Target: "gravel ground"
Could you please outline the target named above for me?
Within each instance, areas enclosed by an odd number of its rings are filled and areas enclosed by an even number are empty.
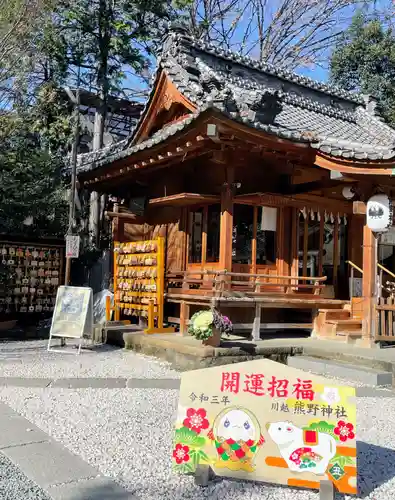
[[[154,389],[80,389],[0,387],[0,399],[8,404],[72,451],[83,458],[105,475],[112,477],[141,500],[173,499],[178,500],[212,499],[233,500],[317,500],[317,493],[313,492],[223,480],[203,490],[194,486],[193,478],[174,475],[171,471],[172,436],[179,391]],[[80,357],[46,352],[46,341],[0,343],[0,376],[57,378],[70,377],[102,377],[179,378],[180,374],[170,368],[169,364],[148,357],[117,349],[103,348],[95,352],[84,352]],[[358,398],[358,432],[359,448],[358,457],[360,497],[372,500],[393,500],[395,487],[395,398]],[[26,486],[28,492],[17,496],[4,496],[3,485],[0,480],[0,499],[47,499],[27,481]],[[0,459],[0,478],[4,476]]]
[[[175,390],[141,389],[85,389],[75,390],[53,389],[0,388],[0,398],[67,447],[97,468],[104,474],[113,477],[140,500],[175,499],[265,500],[317,500],[317,492],[305,491],[224,480],[202,490],[194,486],[192,478],[173,474],[171,470],[171,444],[178,394]],[[359,484],[363,498],[374,500],[393,500],[395,485],[395,443],[393,437],[395,433],[395,398],[360,398],[358,402]]]
[[[126,351],[108,346],[99,347],[94,350],[83,350],[80,356],[71,354],[47,352],[47,341],[39,341],[17,342],[0,342],[0,377],[53,378],[77,377],[144,378],[179,378],[179,373],[171,369],[170,364],[150,357],[137,354],[131,351]]]
[[[0,500],[52,500],[45,492],[29,479],[6,457],[0,453]]]

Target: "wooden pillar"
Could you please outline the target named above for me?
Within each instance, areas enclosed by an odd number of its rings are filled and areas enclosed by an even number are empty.
[[[232,252],[233,230],[233,197],[232,184],[234,180],[234,167],[227,167],[226,176],[226,182],[221,193],[221,212],[220,235],[220,269],[231,272],[232,268]]]
[[[180,331],[181,335],[186,336],[188,336],[188,327],[190,316],[190,306],[183,301],[180,304]]]
[[[251,251],[252,255],[251,257],[252,269],[252,273],[256,275],[257,269],[257,229],[258,211],[258,207],[254,205],[253,220],[253,235],[251,247]]]
[[[337,288],[338,282],[338,278],[339,256],[339,224],[337,215],[335,214],[334,230],[333,237],[334,242],[333,253],[333,284],[335,291],[336,296],[338,296],[338,292]]]
[[[291,276],[298,276],[299,272],[298,244],[298,240],[299,232],[298,228],[299,222],[299,209],[292,207],[291,226],[291,260],[290,258],[291,264]]]
[[[363,334],[363,342],[368,344],[374,342],[375,328],[375,320],[374,316],[375,312],[376,292],[377,258],[377,240],[373,232],[372,232],[365,223],[363,230],[363,285],[362,289],[363,301],[362,330]]]
[[[258,302],[255,305],[255,312],[253,324],[252,335],[252,340],[256,341],[260,340],[260,336],[261,316],[261,306]]]
[[[202,233],[202,250],[201,259],[202,267],[205,268],[207,256],[207,241],[208,219],[208,206],[206,205],[203,209]]]
[[[180,250],[179,264],[180,262],[180,270],[186,270],[187,256],[188,249],[187,240],[187,235],[188,231],[187,220],[188,213],[186,208],[181,208],[181,214],[179,223],[180,245],[179,252]]]
[[[276,234],[277,244],[276,266],[277,270],[277,274],[282,275],[287,275],[288,273],[286,266],[286,252],[285,243],[286,239],[285,230],[285,207],[277,208],[277,215],[278,213],[277,222],[277,230]]]
[[[324,212],[320,212],[320,223],[319,242],[319,246],[318,267],[318,276],[321,277],[323,276],[323,260],[324,254],[323,256],[324,248],[324,227],[325,223],[324,216]]]

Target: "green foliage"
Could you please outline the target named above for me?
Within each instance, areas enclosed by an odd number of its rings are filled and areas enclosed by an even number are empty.
[[[332,82],[348,90],[357,91],[374,96],[378,101],[378,110],[390,124],[395,125],[395,34],[391,26],[386,27],[379,18],[369,19],[359,12],[354,18],[350,27],[345,33],[342,39],[333,52],[330,66]]]
[[[164,21],[168,21],[174,17],[178,4],[160,0],[138,0],[131,2],[127,0],[60,0],[56,11],[54,32],[57,37],[57,45],[62,48],[58,53],[57,63],[62,67],[62,61],[68,61],[68,77],[72,78],[74,67],[82,67],[81,79],[83,85],[97,90],[101,98],[105,98],[107,94],[121,94],[126,76],[140,75],[146,71],[150,63],[150,57],[154,52],[165,29]],[[188,2],[183,0],[183,5]]]
[[[174,463],[173,466],[173,470],[176,472],[183,474],[189,473],[193,473],[195,471],[195,467],[190,463],[186,463],[178,464]]]
[[[11,114],[0,116],[0,232],[13,233],[25,233],[32,232],[35,237],[42,236],[63,236],[66,228],[65,223],[67,211],[64,199],[64,191],[61,180],[61,169],[63,165],[60,155],[50,154],[48,149],[42,145],[39,135],[32,132],[33,126],[31,115],[9,113]],[[33,224],[29,226],[24,225],[24,221],[29,216],[33,217]]]
[[[202,310],[195,313],[192,317],[190,321],[190,325],[188,331],[191,335],[200,340],[206,340],[213,336],[213,314],[211,310]]]
[[[304,428],[304,430],[313,430],[319,432],[325,433],[330,435],[337,440],[338,440],[338,436],[334,435],[334,430],[335,426],[324,421],[320,421],[320,422],[313,423],[309,426]]]
[[[175,443],[181,443],[190,447],[200,447],[204,446],[206,441],[204,437],[198,435],[197,433],[186,427],[182,427],[175,431]]]
[[[337,454],[331,459],[330,464],[331,465],[337,464],[344,468],[346,466],[355,466],[356,460],[352,457],[345,456],[338,454]]]
[[[189,453],[191,459],[195,469],[201,463],[210,463],[210,459],[206,453],[202,450],[198,449],[191,449]]]

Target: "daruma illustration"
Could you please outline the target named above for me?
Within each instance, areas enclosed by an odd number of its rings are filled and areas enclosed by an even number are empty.
[[[253,461],[259,447],[265,442],[257,419],[253,413],[241,407],[230,407],[217,415],[214,422],[213,427],[208,434],[208,438],[214,441],[218,457],[215,466],[221,468],[225,468],[236,471],[241,470],[248,472],[253,472],[255,468]]]
[[[281,454],[291,471],[296,472],[310,472],[317,475],[322,475],[326,473],[329,463],[336,453],[336,441],[331,435],[313,430],[305,430],[296,426],[288,421],[281,421],[268,424],[267,427],[269,435],[278,447]]]

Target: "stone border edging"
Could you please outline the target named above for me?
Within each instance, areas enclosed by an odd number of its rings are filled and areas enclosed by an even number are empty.
[[[179,390],[181,380],[173,378],[110,378],[82,377],[54,379],[46,378],[1,377],[0,378],[0,387],[43,388],[84,389],[92,388],[95,389],[124,389],[128,388],[135,389],[152,389]],[[387,398],[395,398],[395,390],[383,389],[377,389],[373,387],[356,387],[356,396],[362,398],[366,397]]]
[[[152,378],[111,378],[89,377],[62,378],[58,379],[42,378],[6,377],[0,377],[0,387],[44,388],[87,389],[85,388],[104,389],[140,388],[143,389],[165,389],[169,390],[173,389],[178,390],[180,386],[180,379]]]
[[[80,457],[72,453],[41,430],[31,422],[16,412],[10,407],[4,403],[0,403],[0,427],[7,432],[0,433],[0,452],[4,455],[28,477],[51,496],[53,500],[83,500],[87,498],[127,500],[136,500],[134,496],[111,479],[102,475],[99,471],[86,462]]]

